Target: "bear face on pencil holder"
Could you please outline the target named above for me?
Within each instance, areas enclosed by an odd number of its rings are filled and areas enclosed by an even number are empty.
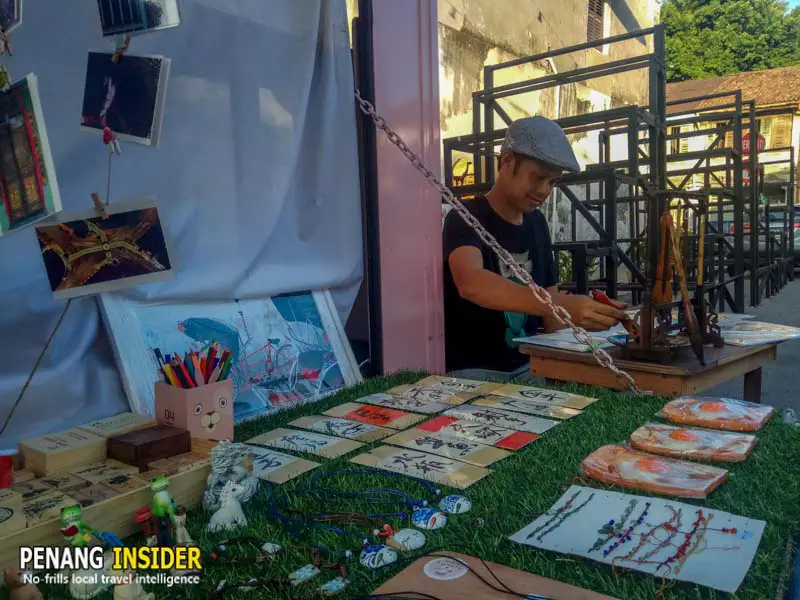
[[[231,378],[187,389],[160,382],[155,383],[155,404],[156,420],[161,424],[189,430],[191,437],[217,441],[233,439],[234,430],[233,387]]]

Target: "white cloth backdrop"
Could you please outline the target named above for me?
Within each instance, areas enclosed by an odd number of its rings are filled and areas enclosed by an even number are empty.
[[[129,51],[163,55],[172,59],[161,142],[157,149],[127,143],[113,163],[111,202],[142,195],[156,195],[181,266],[174,279],[124,292],[150,300],[212,300],[256,297],[301,290],[331,288],[343,321],[349,312],[362,276],[361,216],[352,67],[348,37],[345,0],[181,0],[182,26],[134,38]],[[14,56],[6,59],[13,79],[33,71],[39,78],[40,94],[66,212],[91,207],[90,192],[104,193],[108,152],[98,137],[79,130],[87,50],[112,48],[112,42],[101,38],[95,0],[25,0],[22,27],[12,33]],[[20,406],[0,440],[0,447],[10,447],[20,439],[66,428],[128,409],[94,298],[74,300],[50,350]],[[51,298],[32,228],[0,238],[0,425],[4,420],[64,306]]]

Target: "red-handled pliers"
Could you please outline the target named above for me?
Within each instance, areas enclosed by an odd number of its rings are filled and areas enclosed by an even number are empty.
[[[594,300],[598,302],[617,309],[622,310],[627,306],[625,304],[610,298],[604,293],[598,290],[591,290],[591,295]],[[639,330],[638,326],[632,318],[626,314],[626,317],[621,321],[623,326],[629,334],[635,338],[638,338],[639,334]]]

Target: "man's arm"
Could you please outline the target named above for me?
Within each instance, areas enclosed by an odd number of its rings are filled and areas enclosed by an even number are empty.
[[[543,325],[546,332],[551,333],[564,328],[565,326],[552,315],[550,310],[547,315],[543,316]],[[561,294],[556,284],[553,286],[546,289],[554,299]]]
[[[484,269],[482,255],[480,249],[474,246],[459,246],[449,253],[448,261],[454,281],[461,297],[478,305],[491,310],[516,312],[548,318],[551,314],[549,307],[538,299],[527,286],[515,283],[506,279],[500,275]],[[553,298],[556,304],[566,309],[577,325],[594,330],[604,330],[614,326],[624,316],[623,312],[594,301],[587,297],[562,294],[554,294]]]

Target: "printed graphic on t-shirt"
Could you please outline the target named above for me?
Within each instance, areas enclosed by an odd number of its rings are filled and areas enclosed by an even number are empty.
[[[527,314],[505,311],[504,315],[507,327],[504,337],[507,345],[513,349],[521,345],[513,340],[516,338],[528,336],[524,328],[527,318]],[[525,252],[521,253],[510,253],[518,267],[530,274],[532,273],[533,262],[530,257],[530,252]],[[503,277],[517,283],[522,283],[510,270],[504,263],[500,262],[500,272]]]

